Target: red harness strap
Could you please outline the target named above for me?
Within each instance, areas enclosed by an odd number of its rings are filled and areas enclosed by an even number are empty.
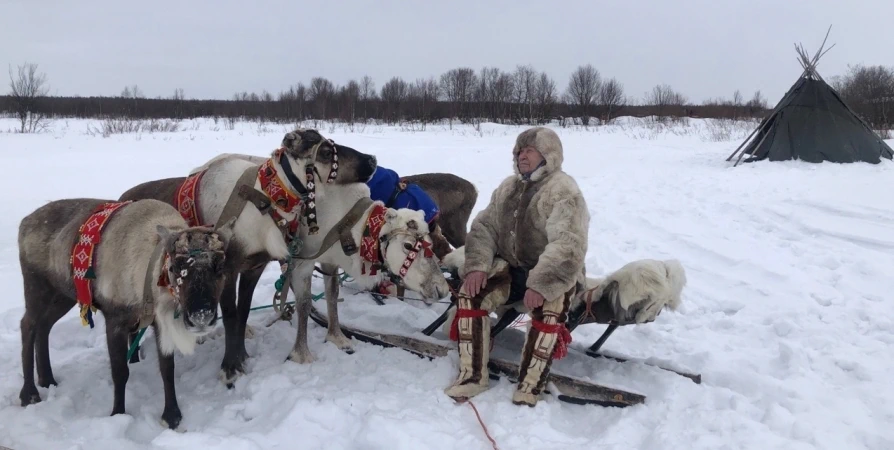
[[[113,214],[120,208],[132,202],[131,200],[122,202],[109,202],[98,205],[91,214],[79,228],[79,234],[78,239],[72,249],[70,260],[72,270],[77,302],[81,305],[81,316],[83,325],[88,325],[93,329],[92,311],[94,311],[91,281],[96,278],[94,266],[96,244],[100,243],[102,230]]]
[[[379,252],[380,245],[379,238],[381,230],[385,222],[385,215],[387,208],[380,204],[376,204],[369,215],[361,238],[360,251],[360,255],[362,259],[361,273],[366,275],[366,263],[371,262],[370,275],[377,275],[377,264],[380,263]]]
[[[176,192],[175,197],[177,208],[181,215],[187,222],[190,227],[202,225],[202,221],[200,217],[198,204],[197,200],[198,196],[198,186],[205,171],[202,171],[190,176],[181,184]]]
[[[450,331],[450,339],[454,341],[458,341],[459,337],[458,322],[460,318],[473,318],[486,317],[490,314],[488,311],[480,309],[463,309],[457,308],[457,311],[452,323]]]
[[[297,209],[302,203],[302,199],[288,189],[279,177],[273,165],[274,158],[270,158],[259,167],[258,173],[258,177],[263,191],[275,206],[289,213],[295,213],[296,217],[287,223],[275,207],[270,214],[279,226],[288,225],[289,236],[296,236],[300,220]],[[311,206],[314,202],[313,194],[311,194],[310,201]]]
[[[531,319],[532,327],[541,333],[558,333],[558,338],[553,353],[553,358],[558,361],[568,355],[567,347],[572,341],[572,337],[570,331],[566,328],[564,323],[560,324],[550,325],[540,321]]]

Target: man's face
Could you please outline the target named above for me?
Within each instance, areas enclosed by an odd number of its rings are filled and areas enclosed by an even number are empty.
[[[544,159],[542,155],[532,146],[528,146],[521,149],[518,156],[518,167],[520,172],[526,174],[534,170]]]

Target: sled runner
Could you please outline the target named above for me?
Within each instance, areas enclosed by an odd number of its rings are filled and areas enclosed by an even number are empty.
[[[549,380],[558,390],[558,400],[575,404],[594,404],[604,406],[625,407],[643,403],[646,399],[643,395],[601,385],[557,373],[554,369],[549,376]],[[432,359],[447,356],[448,352],[455,349],[453,341],[433,339],[425,340],[401,334],[382,333],[351,326],[342,321],[341,328],[345,335],[361,341],[385,347],[396,347],[421,357]],[[505,375],[512,383],[517,382],[518,364],[503,355],[511,355],[518,352],[500,347],[501,342],[496,341],[488,366],[492,379],[498,379]],[[325,314],[312,307],[310,314],[311,319],[322,327],[327,327],[328,320]]]

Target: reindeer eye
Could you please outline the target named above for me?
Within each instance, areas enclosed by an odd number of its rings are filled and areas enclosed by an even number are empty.
[[[409,243],[404,243],[404,245],[403,245],[406,250],[411,251],[414,249],[414,245]]]
[[[333,151],[328,147],[324,147],[320,152],[321,157],[327,160],[331,159]]]

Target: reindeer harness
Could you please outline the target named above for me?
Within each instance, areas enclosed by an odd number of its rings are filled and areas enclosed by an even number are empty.
[[[92,281],[96,279],[95,266],[95,253],[97,245],[101,242],[102,231],[113,215],[123,207],[134,202],[130,200],[121,202],[106,202],[97,206],[79,228],[78,239],[72,249],[70,260],[76,293],[76,299],[80,307],[80,315],[83,325],[94,329],[93,313],[97,310],[93,302]],[[166,253],[161,273],[157,282],[152,270],[153,262],[159,259],[166,243],[161,239],[153,251],[147,270],[144,286],[142,310],[138,324],[139,328],[146,328],[154,321],[155,311],[155,298],[152,291],[153,285],[167,286],[174,297],[179,302],[179,287],[182,283],[182,278],[187,275],[186,270],[182,270],[179,277],[170,270],[169,261],[170,256]],[[171,288],[170,279],[175,279],[175,287]]]

